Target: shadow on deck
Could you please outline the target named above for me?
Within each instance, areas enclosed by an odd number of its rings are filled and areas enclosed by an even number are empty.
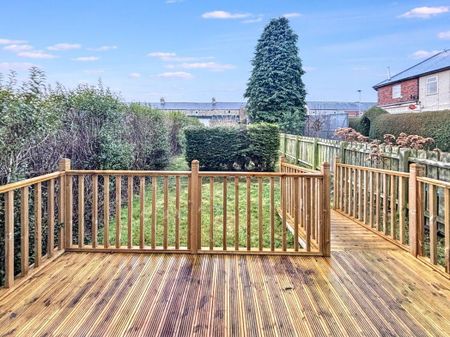
[[[450,281],[419,262],[408,253],[337,213],[332,212],[332,258],[310,257],[278,257],[207,255],[198,256],[153,254],[149,255],[82,253],[66,253],[21,284],[11,293],[0,299],[0,336],[261,336],[450,336]]]

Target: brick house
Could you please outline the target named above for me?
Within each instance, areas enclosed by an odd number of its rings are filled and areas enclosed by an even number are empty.
[[[421,112],[424,111],[434,111],[450,109],[450,50],[445,50],[379,83],[373,87],[378,92],[378,101],[377,105],[391,113]]]

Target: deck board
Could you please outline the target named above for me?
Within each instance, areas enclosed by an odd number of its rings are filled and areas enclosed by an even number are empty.
[[[450,281],[432,270],[403,250],[333,211],[332,216],[332,256],[328,259],[316,257],[202,255],[195,257],[189,255],[72,253],[63,255],[26,280],[12,292],[0,299],[0,336],[241,336],[450,336]]]

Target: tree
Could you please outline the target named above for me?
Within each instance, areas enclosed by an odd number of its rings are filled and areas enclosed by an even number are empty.
[[[277,123],[283,131],[297,133],[301,132],[304,126],[306,117],[306,104],[305,100],[306,92],[302,77],[304,73],[301,60],[298,54],[297,41],[299,36],[291,29],[288,19],[284,18],[273,19],[265,28],[257,44],[255,54],[252,63],[253,68],[244,97],[248,98],[247,108],[251,122],[262,122]]]

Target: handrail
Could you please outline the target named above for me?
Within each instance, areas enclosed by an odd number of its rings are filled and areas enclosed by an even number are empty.
[[[369,171],[379,173],[392,175],[400,177],[409,177],[409,173],[389,170],[376,168],[363,166],[353,165],[349,164],[337,163],[338,166],[348,168],[355,168],[362,171]]]
[[[36,177],[4,185],[0,185],[0,194],[15,190],[35,184],[44,182],[57,178],[62,177],[65,173],[60,171],[56,171],[58,172],[55,172]]]
[[[422,176],[418,177],[417,176],[417,181],[433,185],[446,189],[449,189],[450,187],[450,182],[447,182],[439,180],[426,177]]]
[[[124,176],[187,176],[191,175],[191,171],[158,171],[152,170],[148,171],[142,170],[87,170],[69,170],[65,173],[71,176],[78,175],[108,175],[115,176],[119,175]]]
[[[280,172],[234,172],[232,171],[228,172],[224,172],[210,171],[212,172],[204,171],[199,171],[199,176],[213,176],[220,177],[224,176],[233,177],[293,177],[314,178],[318,178],[323,177],[321,173],[316,171],[316,173],[302,173]]]

